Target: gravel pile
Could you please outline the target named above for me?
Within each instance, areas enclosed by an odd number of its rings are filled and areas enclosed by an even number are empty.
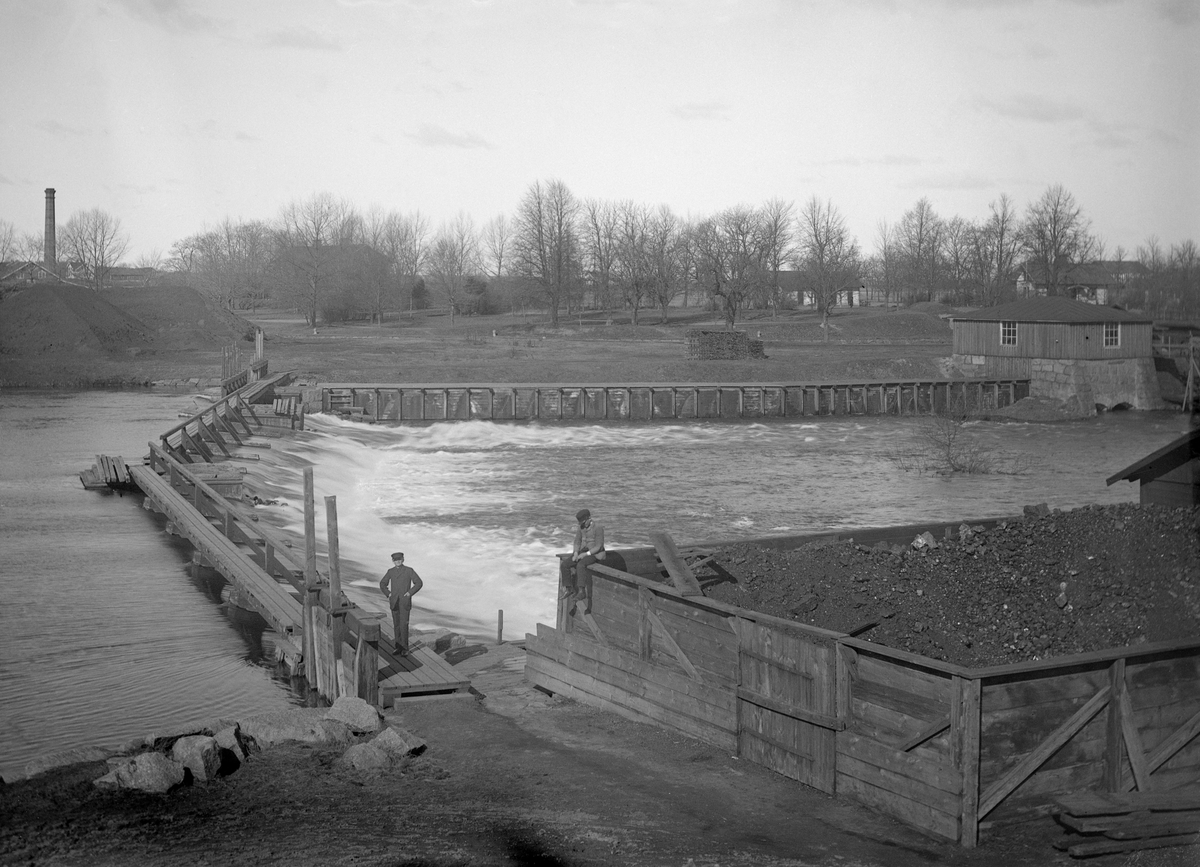
[[[782,552],[743,542],[721,548],[713,559],[717,569],[699,572],[707,596],[742,607],[838,631],[851,631],[872,623],[859,637],[884,645],[972,667],[1040,659],[1142,643],[1200,637],[1200,510],[1126,504],[1086,507],[1066,512],[1027,506],[1025,518],[989,528],[962,526],[952,539],[924,538],[917,545],[867,547],[850,541],[812,544]]]

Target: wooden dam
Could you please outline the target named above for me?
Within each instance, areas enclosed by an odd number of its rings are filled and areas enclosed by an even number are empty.
[[[928,415],[945,409],[984,410],[1006,407],[1029,395],[1029,379],[1002,380],[945,380],[817,383],[811,382],[771,383],[499,384],[494,383],[436,384],[330,383],[318,387],[321,411],[360,417],[378,422],[418,422],[456,420],[618,421],[628,422],[789,418],[824,415]]]
[[[317,571],[312,469],[305,471],[305,538],[299,546],[283,532],[264,523],[242,499],[244,469],[231,465],[234,460],[251,458],[244,452],[271,447],[266,440],[303,427],[303,411],[294,397],[276,397],[273,392],[289,380],[287,374],[248,381],[240,376],[229,393],[159,436],[159,442],[151,442],[145,463],[127,464],[123,458],[97,455],[96,465],[79,473],[85,488],[141,491],[148,509],[166,516],[168,532],[187,538],[194,550],[193,563],[214,568],[230,583],[230,603],[259,614],[275,634],[276,659],[327,700],[350,694],[386,708],[403,698],[467,693],[471,684],[433,649],[416,642],[404,657],[382,635],[391,631],[387,616],[368,612],[351,603],[341,591],[335,498],[325,498],[329,545],[327,574]]]

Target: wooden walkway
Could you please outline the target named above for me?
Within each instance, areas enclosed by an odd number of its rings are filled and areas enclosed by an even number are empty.
[[[268,427],[256,423],[258,414],[273,415],[277,409],[293,416],[295,403],[254,405],[246,393],[270,395],[269,386],[283,377],[253,384],[194,415],[150,444],[150,455],[146,464],[130,466],[122,459],[99,455],[95,466],[79,474],[86,488],[115,488],[119,485],[144,493],[148,507],[166,516],[170,531],[187,539],[198,553],[199,561],[216,569],[232,584],[236,600],[259,614],[276,634],[276,645],[296,668],[303,661],[306,586],[303,539],[296,545],[283,532],[262,523],[240,499],[243,470],[212,462],[233,458],[235,450]],[[386,708],[405,698],[467,692],[471,683],[434,651],[420,646],[405,657],[396,657],[388,646],[378,647],[378,703]],[[338,610],[346,619],[342,664],[359,649],[359,636],[366,627],[375,636],[383,618],[352,605]]]
[[[949,407],[980,411],[1007,406],[1029,395],[1029,380],[964,380],[731,383],[534,384],[458,383],[337,383],[321,385],[321,411],[384,422],[420,422],[449,420],[646,421],[786,418],[819,415],[928,415]]]

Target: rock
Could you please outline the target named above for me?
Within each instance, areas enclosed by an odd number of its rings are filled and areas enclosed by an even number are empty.
[[[398,758],[410,755],[418,755],[426,750],[427,744],[420,738],[402,729],[390,727],[383,731],[370,742],[394,758]]]
[[[343,755],[341,761],[345,766],[362,771],[380,771],[388,769],[391,765],[392,757],[388,752],[373,743],[364,743],[351,746]]]
[[[815,610],[819,604],[819,598],[813,594],[805,594],[790,611],[793,616],[797,616]]]
[[[164,793],[185,782],[185,770],[183,765],[157,752],[149,752],[137,756],[120,759],[109,773],[93,781],[95,787],[105,790],[135,790],[150,793]]]
[[[181,738],[172,746],[171,758],[191,772],[193,781],[204,783],[216,777],[221,767],[220,748],[214,736],[194,735]]]
[[[250,754],[258,749],[257,744],[243,735],[239,724],[235,723],[216,732],[214,736],[219,747],[230,752],[240,761],[248,758]]]
[[[97,746],[88,746],[59,752],[36,758],[27,763],[24,769],[25,777],[32,777],[58,767],[86,762],[94,762],[103,761],[111,757],[115,754],[113,750]]]
[[[927,531],[917,536],[911,544],[911,547],[916,550],[928,549],[931,550],[938,548],[938,543],[932,533]]]
[[[1023,513],[1026,518],[1036,518],[1049,516],[1051,513],[1047,504],[1043,503],[1036,505],[1026,505],[1023,509]]]
[[[241,732],[261,749],[291,741],[328,744],[347,743],[352,739],[349,727],[341,721],[325,718],[326,709],[314,708],[295,708],[290,710],[267,713],[241,720]]]
[[[384,726],[383,718],[378,709],[371,705],[361,698],[348,696],[342,696],[337,698],[331,707],[327,710],[325,718],[339,721],[345,723],[355,734],[379,732]]]
[[[466,638],[445,628],[441,628],[429,633],[417,633],[414,637],[413,645],[428,647],[436,653],[441,654],[451,649],[464,647],[466,643]]]

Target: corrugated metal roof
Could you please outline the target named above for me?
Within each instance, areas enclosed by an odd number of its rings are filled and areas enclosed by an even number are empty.
[[[1008,321],[1082,323],[1115,321],[1120,322],[1151,322],[1151,318],[1108,307],[1091,304],[1060,296],[1048,296],[1023,299],[1002,305],[955,316],[955,321]]]

